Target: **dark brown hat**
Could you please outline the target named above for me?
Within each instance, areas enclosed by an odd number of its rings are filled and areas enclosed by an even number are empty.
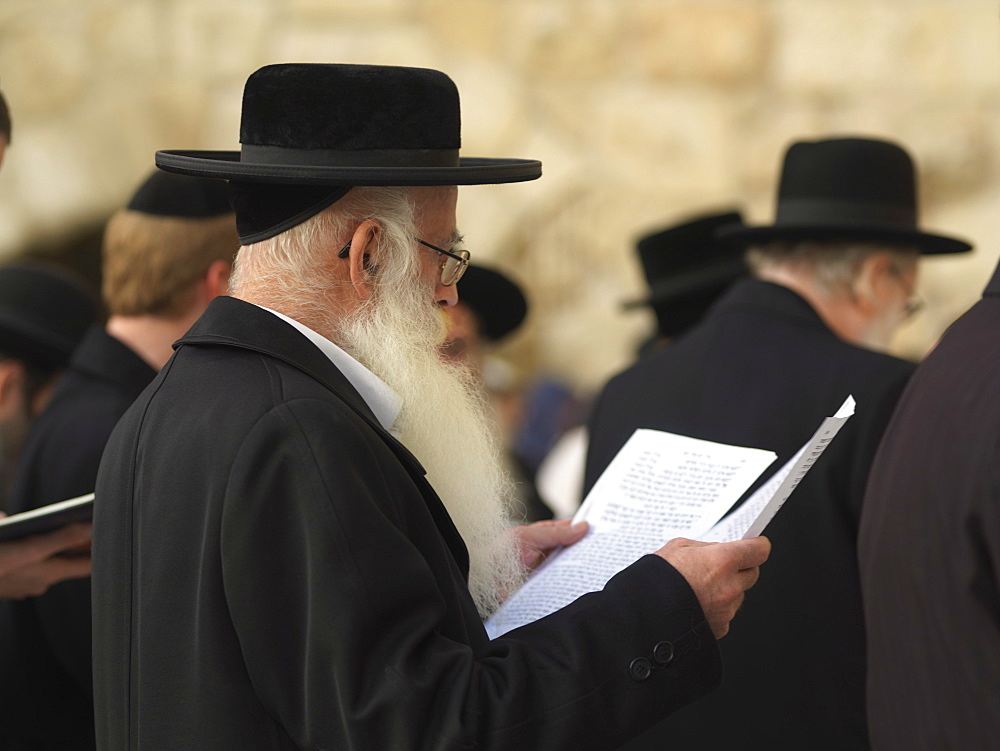
[[[971,245],[963,240],[925,232],[918,228],[916,181],[913,162],[904,148],[888,141],[859,138],[840,138],[809,142],[794,142],[786,153],[779,187],[775,223],[765,226],[736,226],[719,230],[718,238],[744,245],[783,241],[857,240],[915,247],[925,254],[957,253],[971,250]]]

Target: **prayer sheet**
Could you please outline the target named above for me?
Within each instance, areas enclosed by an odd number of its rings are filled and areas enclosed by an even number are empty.
[[[611,577],[646,554],[659,549],[667,540],[680,536],[695,538],[704,533],[733,505],[776,456],[773,452],[719,444],[658,431],[642,429],[636,430],[592,488],[573,521],[587,520],[592,526],[586,538],[550,557],[486,624],[491,638],[562,608],[585,593],[600,590]]]
[[[732,514],[720,523],[720,519],[777,457],[773,452],[714,443],[654,430],[637,429],[599,478],[574,518],[574,522],[586,520],[592,525],[586,537],[574,545],[556,552],[525,581],[485,624],[491,639],[565,607],[583,594],[601,590],[610,578],[634,562],[677,536],[719,542],[758,536],[854,411],[854,399],[849,396],[835,416],[828,418],[795,456]]]
[[[854,414],[855,400],[850,395],[834,416],[826,419],[809,441],[781,469],[756,491],[735,511],[717,524],[699,539],[711,542],[723,542],[759,536],[799,483],[836,435],[847,419]]]

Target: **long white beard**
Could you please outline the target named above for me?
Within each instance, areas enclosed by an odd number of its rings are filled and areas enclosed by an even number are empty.
[[[504,596],[516,588],[525,574],[515,543],[508,533],[509,507],[515,488],[503,467],[499,434],[480,382],[464,366],[442,359],[437,348],[444,339],[446,320],[442,310],[432,302],[432,291],[414,281],[378,295],[357,314],[336,323],[336,341],[403,398],[400,416],[401,440],[427,470],[427,478],[443,502],[470,551],[469,587],[481,616],[485,618],[496,609]]]

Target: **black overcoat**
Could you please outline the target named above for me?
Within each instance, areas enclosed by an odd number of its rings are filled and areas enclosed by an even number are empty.
[[[803,298],[783,286],[752,279],[736,283],[689,334],[613,379],[599,398],[592,416],[586,484],[588,489],[635,428],[652,428],[730,444],[777,451],[776,469],[789,459],[850,393],[857,399],[857,411],[766,531],[774,548],[757,584],[734,621],[731,633],[720,643],[727,671],[723,687],[705,700],[676,714],[627,748],[660,749],[669,738],[685,747],[707,749],[855,749],[867,746],[864,716],[864,636],[856,560],[856,534],[864,485],[874,452],[891,410],[914,366],[901,360],[847,344],[834,335]]]
[[[94,741],[91,658],[90,579],[56,583],[44,596],[4,605],[0,630],[0,739],[6,738],[15,746],[28,743],[32,749],[93,749]],[[103,448],[119,418],[154,377],[156,372],[128,347],[95,326],[84,337],[54,391],[50,403],[34,423],[24,447],[13,499],[15,511],[24,511],[93,492]]]
[[[1000,267],[980,301],[952,326],[916,373],[900,401],[873,466],[862,518],[859,553],[869,639],[869,708],[872,745],[877,749],[992,749],[1000,745]]]
[[[102,461],[97,488],[93,579],[95,692],[98,745],[105,751],[125,749],[527,749],[612,748],[665,713],[707,692],[721,680],[718,651],[693,592],[678,572],[659,557],[648,555],[611,581],[603,592],[586,596],[557,614],[490,643],[466,587],[467,549],[414,457],[381,427],[359,395],[325,355],[291,326],[264,310],[234,298],[218,298],[181,342],[173,358],[116,427]],[[649,671],[655,645],[673,641],[678,659]]]

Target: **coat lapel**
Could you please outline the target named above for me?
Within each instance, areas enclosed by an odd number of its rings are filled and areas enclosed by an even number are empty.
[[[378,434],[404,466],[420,490],[435,521],[464,576],[468,576],[469,556],[465,543],[440,499],[425,477],[426,471],[409,450],[383,428],[368,405],[338,368],[310,341],[286,322],[257,306],[232,297],[217,297],[189,332],[173,346],[200,345],[229,346],[257,352],[280,360],[310,376],[324,386],[338,399],[363,419]]]

